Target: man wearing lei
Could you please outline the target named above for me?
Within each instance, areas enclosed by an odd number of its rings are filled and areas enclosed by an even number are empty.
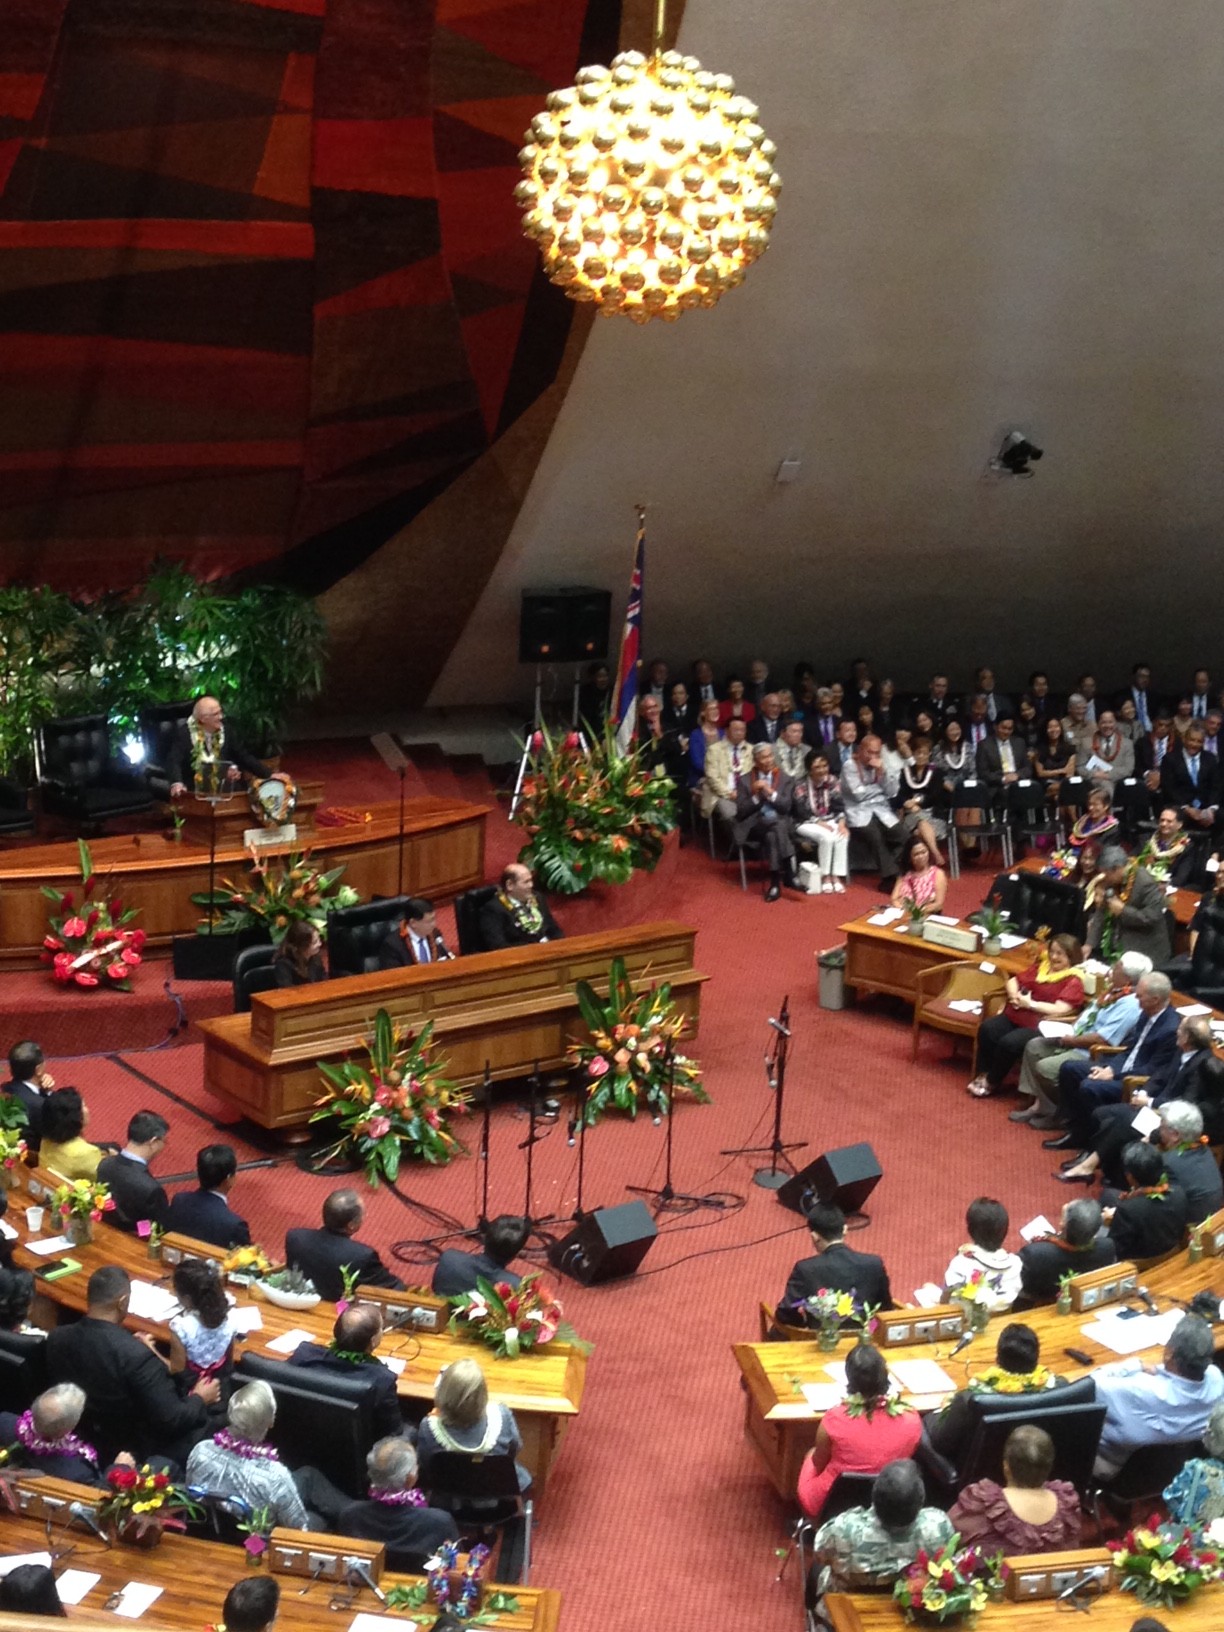
[[[1095,908],[1087,924],[1086,943],[1101,960],[1111,964],[1125,952],[1136,951],[1149,956],[1157,969],[1171,958],[1172,949],[1164,889],[1138,860],[1129,858],[1121,846],[1111,845],[1102,850],[1100,861],[1101,887]]]
[[[227,1426],[193,1447],[186,1464],[187,1484],[240,1499],[254,1510],[267,1509],[270,1524],[296,1529],[311,1528],[296,1476],[283,1466],[274,1447],[265,1442],[275,1420],[275,1397],[269,1384],[256,1380],[237,1390],[229,1400]],[[303,1470],[302,1474],[313,1474],[314,1470]]]
[[[348,1502],[339,1514],[338,1529],[341,1534],[385,1544],[388,1568],[417,1573],[440,1546],[459,1537],[458,1525],[448,1512],[430,1506],[424,1493],[417,1488],[417,1454],[412,1444],[399,1436],[379,1439],[367,1457],[368,1499]]]
[[[375,1352],[383,1336],[383,1322],[380,1310],[371,1304],[345,1308],[334,1324],[332,1344],[326,1346],[309,1341],[300,1343],[290,1357],[290,1364],[327,1371],[350,1377],[358,1373],[374,1389],[373,1430],[379,1438],[400,1435],[403,1430],[403,1418],[399,1403],[395,1374],[377,1358]]]
[[[288,780],[281,772],[271,773],[268,766],[246,750],[231,726],[226,723],[221,704],[215,697],[205,696],[197,700],[188,719],[176,727],[167,757],[166,772],[170,782],[170,797],[179,798],[195,785],[210,793],[219,793],[220,767],[224,764],[226,783],[236,783],[243,774],[258,780]]]
[[[1160,811],[1156,828],[1138,854],[1136,860],[1161,884],[1183,884],[1192,867],[1192,859],[1189,853],[1190,836],[1181,825],[1178,811],[1171,806]]]
[[[983,1393],[1016,1394],[1045,1391],[1058,1385],[1059,1379],[1040,1363],[1040,1342],[1035,1330],[1021,1322],[1012,1322],[1003,1327],[997,1339],[995,1364],[972,1376],[967,1387],[953,1396],[941,1412],[932,1414],[926,1421],[923,1434],[931,1448],[955,1467],[966,1450],[980,1416],[980,1409],[971,1403],[975,1395]]]
[[[30,1468],[44,1475],[93,1486],[104,1484],[105,1469],[100,1468],[97,1450],[75,1433],[87,1401],[83,1389],[72,1383],[61,1383],[45,1390],[24,1413],[0,1412],[0,1466]],[[135,1468],[135,1459],[125,1451],[116,1457],[115,1464]]]
[[[532,870],[521,863],[512,863],[503,870],[497,894],[485,905],[480,914],[480,927],[486,950],[497,950],[555,940],[564,936],[546,904],[535,892]]]

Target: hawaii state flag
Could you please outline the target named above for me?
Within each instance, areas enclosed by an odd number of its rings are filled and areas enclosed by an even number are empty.
[[[640,679],[645,536],[643,512],[639,514],[634,563],[619,657],[613,708],[613,719],[617,726],[616,744],[623,754],[629,751],[635,734]]]

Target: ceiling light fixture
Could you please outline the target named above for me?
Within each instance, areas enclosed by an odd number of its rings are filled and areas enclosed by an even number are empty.
[[[595,303],[603,315],[622,313],[641,325],[656,316],[674,322],[686,309],[714,307],[724,292],[743,283],[746,268],[766,250],[782,183],[774,167],[777,149],[757,121],[757,105],[737,94],[731,76],[704,71],[696,58],[660,49],[666,0],[658,0],[653,53],[621,52],[610,67],[583,67],[573,87],[552,92],[528,131],[519,157],[526,178],[515,188],[526,234],[538,244],[547,276],[573,300]]]

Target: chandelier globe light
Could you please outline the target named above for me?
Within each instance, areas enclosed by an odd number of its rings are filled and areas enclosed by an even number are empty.
[[[552,92],[528,130],[519,156],[525,178],[515,188],[525,234],[538,245],[547,277],[576,301],[594,303],[602,316],[622,313],[640,325],[656,317],[675,322],[686,309],[714,307],[723,294],[743,282],[747,268],[767,249],[782,182],[775,168],[777,149],[758,122],[758,106],[736,92],[731,76],[706,72],[695,57],[656,48],[662,25],[661,4],[652,55],[627,50],[614,58],[611,67],[592,66],[581,69],[573,86]]]

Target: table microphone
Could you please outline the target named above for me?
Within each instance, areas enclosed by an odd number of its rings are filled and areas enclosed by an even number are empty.
[[[977,1334],[969,1327],[958,1340],[950,1352],[949,1358],[955,1357],[962,1350],[971,1344]]]
[[[110,1548],[112,1544],[111,1537],[99,1522],[93,1509],[78,1501],[74,1501],[69,1504],[68,1511],[70,1520],[79,1520]]]
[[[359,1558],[346,1557],[343,1562],[350,1581],[355,1578],[360,1581],[372,1591],[380,1603],[385,1606],[388,1598],[375,1581],[365,1561]]]
[[[1157,1303],[1145,1286],[1137,1285],[1134,1290],[1134,1294],[1144,1305],[1150,1314],[1156,1315],[1160,1312]]]
[[[792,1035],[789,1026],[783,1021],[773,1017],[768,1018],[768,1025],[773,1028],[783,1036],[788,1038]]]

